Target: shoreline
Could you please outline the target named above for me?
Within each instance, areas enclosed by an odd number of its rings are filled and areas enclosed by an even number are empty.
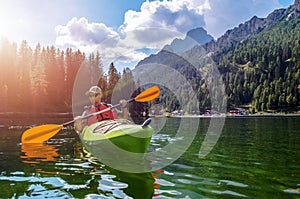
[[[240,115],[221,114],[209,115],[192,115],[174,116],[170,115],[166,116],[162,115],[154,116],[151,117],[158,118],[162,117],[165,118],[222,118],[247,118],[264,117],[300,117],[300,113],[263,113],[258,113],[258,114]]]
[[[0,112],[0,129],[5,128],[11,129],[18,128],[22,128],[37,125],[47,124],[52,123],[50,124],[62,123],[73,120],[73,114],[71,113],[34,113],[14,112]]]
[[[0,118],[8,119],[9,118],[73,118],[73,113],[68,112],[64,112],[48,113],[38,113],[20,112],[0,112]]]
[[[174,115],[153,115],[149,117],[158,118],[209,118],[222,117],[229,118],[246,117],[244,118],[251,117],[300,117],[300,113],[264,113],[260,112],[262,113],[260,113],[244,115],[235,114],[237,115],[226,114],[222,114],[202,115],[184,115],[180,116]],[[0,112],[0,119],[37,119],[58,118],[65,118],[73,119],[73,113],[69,112],[44,113],[38,113],[18,112]]]
[[[73,113],[34,113],[12,112],[0,112],[0,129],[5,128],[20,128],[26,126],[30,126],[53,123],[54,124],[58,123],[62,123],[73,120]],[[191,115],[175,116],[167,115],[169,116],[163,115],[153,115],[149,117],[154,118],[180,118],[178,119],[187,118],[185,119],[191,118],[195,118],[209,119],[214,118],[235,119],[241,118],[245,119],[250,118],[292,118],[292,117],[296,118],[300,118],[300,113],[291,113],[287,114],[279,113],[258,113],[260,114],[244,115],[234,115],[226,114],[220,115]]]

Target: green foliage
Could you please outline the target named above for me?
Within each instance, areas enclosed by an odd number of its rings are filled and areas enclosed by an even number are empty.
[[[229,106],[237,106],[251,104],[256,112],[261,111],[289,109],[290,110],[299,108],[300,99],[299,90],[300,80],[299,76],[300,56],[300,19],[295,19],[288,21],[281,21],[269,27],[256,36],[239,43],[230,48],[225,48],[220,50],[214,54],[214,59],[223,73],[226,86],[226,92],[228,95]]]
[[[293,19],[289,21],[279,21],[270,26],[258,34],[243,41],[223,48],[214,53],[212,57],[224,79],[225,91],[227,95],[227,108],[243,106],[251,107],[249,112],[253,113],[261,111],[272,111],[295,110],[299,109],[300,97],[300,74],[299,70],[300,60],[300,19]],[[217,110],[226,103],[226,99],[218,99],[219,107],[212,107],[212,102],[221,96],[212,96],[216,88],[212,85],[210,80],[206,78],[207,74],[215,77],[208,69],[211,64],[203,60],[198,70],[183,58],[170,52],[162,51],[156,55],[151,56],[149,60],[144,60],[142,64],[146,63],[150,61],[169,66],[175,69],[185,77],[196,93],[199,103],[199,109],[189,105],[186,101],[178,98],[179,95],[184,99],[187,95],[185,87],[187,85],[182,85],[182,89],[179,89],[177,96],[166,90],[162,89],[161,101],[168,111],[178,110],[182,109],[182,104],[187,108],[184,111],[191,113],[196,110],[214,109]],[[195,48],[188,53],[189,58],[200,57],[201,50],[196,51]]]

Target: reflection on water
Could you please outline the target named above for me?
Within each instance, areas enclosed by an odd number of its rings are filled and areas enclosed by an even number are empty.
[[[13,173],[14,177],[0,177],[0,180],[4,181],[27,182],[25,181],[34,182],[35,185],[30,185],[27,192],[31,194],[27,196],[51,196],[55,197],[62,196],[71,196],[69,194],[58,192],[49,193],[48,186],[64,190],[73,191],[88,189],[91,189],[95,192],[86,196],[89,197],[99,197],[107,195],[110,195],[117,198],[127,198],[131,197],[136,198],[152,198],[154,191],[154,179],[151,173],[138,173],[140,174],[122,172],[105,166],[100,163],[85,151],[78,149],[75,153],[81,154],[81,159],[73,159],[72,162],[63,160],[59,153],[59,149],[57,145],[41,144],[21,144],[21,157],[22,162],[34,167],[39,177],[24,177],[25,173],[21,172]],[[91,177],[81,184],[73,184],[69,176],[75,176],[75,174],[88,176]],[[43,168],[38,165],[46,162],[53,162],[57,171],[48,171],[49,167]],[[40,174],[49,174],[53,177],[41,177]],[[57,142],[57,140],[52,140],[52,142]],[[36,185],[37,182],[40,185]]]
[[[121,171],[116,170],[109,168],[110,173],[114,175],[115,175],[116,180],[125,184],[124,191],[126,194],[135,198],[152,198],[152,197],[154,193],[154,179],[151,173],[150,172],[144,173],[129,173]],[[100,183],[99,189],[103,191],[105,191],[107,187],[103,186],[103,182],[105,182],[106,181],[102,178],[103,181],[98,182]],[[115,189],[115,187],[111,187],[109,188]],[[119,198],[123,198],[125,197],[121,197]]]
[[[30,197],[43,198],[107,198],[152,198],[154,191],[154,179],[151,173],[134,174],[117,171],[102,164],[84,149],[76,135],[73,131],[65,130],[55,137],[44,144],[20,144],[15,141],[19,141],[22,131],[17,131],[15,127],[14,129],[6,130],[1,134],[6,141],[0,145],[0,158],[2,165],[1,169],[0,182],[1,187],[0,198],[26,198]]]
[[[24,154],[20,156],[20,157],[24,163],[25,163],[29,164],[33,166],[40,163],[45,161],[54,162],[56,161],[59,155],[58,153],[58,149],[57,147],[53,145],[49,145],[40,143],[35,143],[33,144],[22,144],[21,147],[21,152]]]
[[[251,119],[235,118],[226,120],[223,132],[217,144],[210,154],[203,158],[198,158],[199,149],[205,136],[205,131],[209,123],[208,119],[201,120],[198,134],[190,147],[178,160],[163,168],[150,173],[134,174],[122,172],[108,167],[100,162],[91,154],[84,149],[76,133],[72,130],[63,130],[45,144],[35,144],[23,145],[19,143],[23,129],[15,128],[8,129],[0,127],[0,183],[1,189],[0,198],[153,198],[267,198],[300,198],[300,192],[300,118],[255,118]],[[150,147],[150,151],[159,151],[169,143],[177,143],[176,132],[178,120],[172,119],[167,119],[167,128],[163,128],[163,132],[154,135]],[[163,157],[151,161],[164,161]]]

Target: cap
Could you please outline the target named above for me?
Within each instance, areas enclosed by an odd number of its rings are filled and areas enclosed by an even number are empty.
[[[92,86],[85,94],[87,95],[94,94],[98,94],[102,93],[102,91],[100,87],[96,86]]]

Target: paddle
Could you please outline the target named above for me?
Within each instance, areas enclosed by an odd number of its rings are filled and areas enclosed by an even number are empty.
[[[61,124],[48,124],[37,126],[27,130],[22,134],[22,138],[21,139],[22,143],[41,143],[49,139],[58,133],[62,128],[72,124],[76,121],[74,120]],[[156,86],[154,86],[148,89],[147,89],[134,98],[127,100],[127,103],[135,101],[136,102],[147,102],[154,99],[158,97],[160,93],[160,89]],[[119,104],[112,106],[100,111],[82,117],[82,119],[86,119],[90,117],[95,116],[104,112],[111,110],[121,105]]]

